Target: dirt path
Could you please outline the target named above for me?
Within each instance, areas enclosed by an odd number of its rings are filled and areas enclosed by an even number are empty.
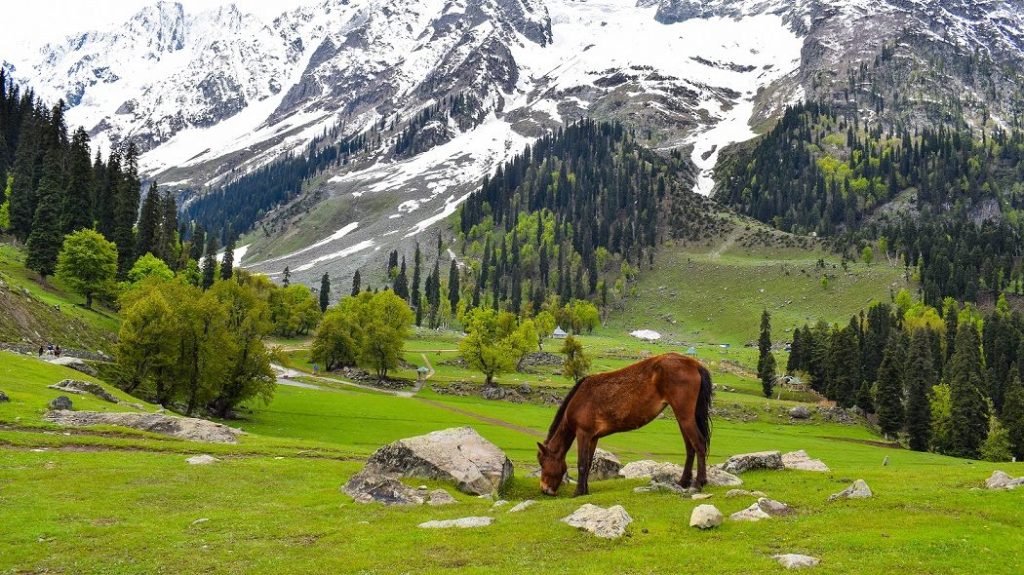
[[[332,391],[332,389],[293,380],[294,378],[303,377],[326,383],[331,383],[381,393],[398,397],[409,398],[413,397],[421,388],[421,383],[417,383],[412,391],[403,391],[384,389],[343,380],[312,375],[278,365],[272,363],[272,368],[279,374],[277,382],[283,385],[294,387],[324,391]]]
[[[456,407],[440,402],[424,398],[417,398],[417,400],[437,408],[445,410],[472,418],[482,422],[494,425],[535,437],[545,438],[544,433],[527,427],[515,424],[499,419],[486,416],[467,410]]]
[[[710,258],[714,260],[720,259],[720,257],[734,245],[741,235],[741,231],[738,227],[733,230],[725,241],[709,254]]]
[[[421,356],[428,370],[428,372],[424,379],[426,380],[431,378],[435,373],[435,372],[430,361],[425,353],[422,353]]]

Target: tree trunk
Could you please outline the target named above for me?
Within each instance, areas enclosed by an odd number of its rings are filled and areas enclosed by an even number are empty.
[[[93,295],[91,291],[90,291],[85,294],[86,298],[86,303],[85,307],[90,310],[92,309],[93,297]]]

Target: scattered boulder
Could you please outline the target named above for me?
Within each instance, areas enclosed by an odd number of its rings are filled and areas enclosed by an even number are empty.
[[[810,556],[798,554],[780,554],[771,556],[778,561],[781,566],[787,569],[794,569],[809,568],[817,566],[821,561],[817,558]]]
[[[49,409],[55,411],[68,411],[73,409],[72,401],[66,396],[61,395],[50,401],[48,405]]]
[[[531,395],[533,391],[532,386],[528,383],[524,382],[517,387],[517,391],[522,395],[526,396]]]
[[[986,482],[986,487],[989,489],[1002,489],[1011,490],[1024,485],[1024,477],[1014,478],[1002,471],[996,470]]]
[[[366,465],[350,482],[366,482],[368,478],[417,478],[450,481],[462,492],[473,495],[490,494],[501,489],[513,476],[513,464],[497,446],[482,437],[471,426],[437,431],[424,435],[400,440],[379,449],[371,456]]]
[[[733,487],[743,485],[742,479],[724,470],[718,466],[712,466],[708,468],[707,479],[709,485],[719,487]]]
[[[756,498],[758,498],[767,497],[767,496],[764,492],[757,490],[750,492],[750,495]]]
[[[714,505],[708,504],[698,505],[692,512],[689,524],[690,527],[696,527],[703,530],[717,527],[721,525],[724,518],[722,513]]]
[[[47,387],[51,389],[82,395],[89,394],[111,403],[119,403],[118,399],[105,390],[102,386],[89,382],[68,379]]]
[[[620,505],[604,508],[591,504],[585,504],[570,515],[560,520],[571,526],[588,531],[598,537],[613,539],[618,538],[625,534],[627,526],[633,521],[624,508]]]
[[[627,479],[661,478],[674,477],[673,481],[677,481],[682,475],[683,471],[683,467],[676,464],[665,462],[658,462],[650,460],[641,460],[639,461],[631,462],[622,467],[619,472],[620,476]]]
[[[502,507],[508,504],[509,503],[508,501],[503,499],[499,499],[492,504],[492,508],[497,508]]]
[[[448,505],[457,503],[457,500],[449,493],[443,489],[436,489],[429,492],[427,502],[431,506],[437,506]]]
[[[726,498],[732,498],[746,496],[751,496],[751,492],[747,490],[739,489],[732,489],[727,491],[725,495]]]
[[[697,492],[692,488],[684,488],[673,480],[667,481],[659,479],[652,479],[648,485],[634,488],[634,493],[644,493],[667,492],[689,496]]]
[[[811,459],[803,449],[798,451],[787,453],[782,455],[782,461],[785,468],[789,469],[818,472],[830,472],[830,468],[819,459]]]
[[[90,365],[81,359],[73,357],[65,356],[49,360],[52,364],[60,365],[80,372],[93,377],[97,376],[97,371]]]
[[[780,451],[766,451],[764,452],[759,452],[735,455],[729,458],[722,466],[722,470],[734,474],[740,474],[747,471],[758,470],[782,470],[784,467]]]
[[[358,503],[380,503],[386,505],[420,505],[425,501],[422,493],[405,485],[395,478],[368,475],[364,476],[356,475],[342,487],[342,491],[353,498]]]
[[[756,504],[760,510],[771,516],[787,516],[795,514],[796,512],[793,508],[786,504],[781,502],[764,497],[760,497]]]
[[[810,411],[807,407],[803,406],[797,406],[790,409],[788,413],[790,418],[798,420],[805,420],[810,419],[811,415]]]
[[[434,529],[453,528],[474,528],[483,527],[491,525],[493,521],[493,517],[467,517],[451,520],[439,520],[430,521],[419,524],[420,528]]]
[[[526,500],[516,505],[507,511],[509,513],[517,513],[523,511],[527,509],[536,503],[536,501],[531,499],[532,500]]]
[[[744,521],[755,522],[764,519],[769,519],[771,516],[760,508],[758,504],[754,503],[749,507],[743,510],[734,513],[730,515],[730,520],[735,521]]]
[[[619,473],[623,466],[617,457],[612,453],[602,449],[597,448],[595,452],[591,468],[590,480],[601,480],[616,479],[620,477]]]
[[[125,427],[186,440],[215,443],[236,443],[241,431],[222,424],[195,418],[177,417],[153,413],[107,413],[83,411],[76,412],[66,411],[51,411],[44,416],[47,421],[65,426],[74,427],[105,425]]]
[[[705,500],[713,498],[713,494],[707,493],[696,493],[691,496],[691,500]]]
[[[873,494],[870,488],[863,479],[858,479],[849,487],[841,492],[831,495],[828,499],[829,502],[841,499],[858,499],[869,498],[873,496]]]
[[[0,403],[9,402],[10,400],[8,396],[2,391],[0,391]]]
[[[204,454],[202,455],[194,456],[187,459],[186,462],[191,465],[208,465],[216,463],[220,461],[219,459],[210,455]]]

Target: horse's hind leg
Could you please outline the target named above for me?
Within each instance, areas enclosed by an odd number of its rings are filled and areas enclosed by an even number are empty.
[[[681,433],[683,437],[686,451],[686,456],[684,470],[682,475],[679,481],[679,485],[685,488],[690,486],[692,479],[692,470],[695,454],[695,450],[684,430],[681,420],[679,423]]]
[[[697,457],[698,467],[696,479],[692,482],[691,486],[699,491],[707,483],[706,472],[706,466],[707,444],[705,439],[696,424],[696,421],[691,417],[681,421],[680,424],[687,441],[692,445]],[[692,460],[688,451],[688,463]]]
[[[589,476],[597,444],[597,440],[590,434],[583,432],[577,432],[578,461],[578,481],[574,496],[589,495]]]

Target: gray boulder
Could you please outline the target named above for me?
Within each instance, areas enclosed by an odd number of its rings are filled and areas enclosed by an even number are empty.
[[[458,501],[449,493],[443,489],[436,489],[429,492],[427,502],[431,506],[440,506],[454,504]]]
[[[1014,478],[1002,471],[996,470],[986,482],[986,487],[989,489],[1002,489],[1011,490],[1023,485],[1024,485],[1024,477]]]
[[[821,561],[817,558],[810,556],[798,554],[780,554],[771,556],[778,561],[781,566],[787,569],[794,569],[809,568],[817,566]]]
[[[93,377],[97,376],[97,371],[87,363],[79,358],[65,356],[62,357],[51,359],[50,362],[57,365],[61,365]]]
[[[652,479],[648,485],[635,488],[633,493],[645,493],[668,492],[682,495],[691,496],[697,491],[691,488],[684,488],[673,480],[666,481],[658,479]]]
[[[591,504],[585,504],[570,515],[560,520],[571,526],[588,531],[598,537],[612,539],[619,538],[624,535],[627,527],[633,520],[621,505],[616,505],[608,508],[604,508]]]
[[[722,466],[722,470],[734,474],[740,474],[747,471],[758,470],[780,470],[784,469],[781,453],[778,451],[767,451],[763,452],[759,452],[735,455],[729,458]]]
[[[811,416],[811,412],[807,407],[803,406],[797,406],[790,409],[788,413],[789,413],[790,418],[800,420],[808,420]]]
[[[659,479],[664,480],[670,478],[670,481],[678,481],[683,472],[683,467],[676,464],[665,462],[658,462],[650,460],[641,460],[639,461],[631,462],[622,467],[619,472],[620,476],[627,479]]]
[[[8,396],[2,391],[0,391],[0,403],[9,402],[10,400]]]
[[[45,420],[62,426],[77,427],[104,425],[126,427],[152,433],[193,441],[216,443],[236,443],[241,431],[222,424],[195,418],[178,417],[153,413],[111,413],[80,411],[51,411],[44,416]]]
[[[472,528],[483,527],[491,525],[493,521],[493,517],[466,517],[452,520],[436,520],[422,523],[417,527],[431,529],[458,528]]]
[[[590,479],[595,480],[604,480],[621,478],[619,473],[623,466],[616,456],[612,453],[597,447],[591,467]]]
[[[797,470],[817,472],[829,472],[830,468],[819,459],[811,459],[803,449],[798,451],[787,453],[782,455],[782,461],[785,468]]]
[[[59,411],[68,411],[73,409],[72,400],[66,396],[61,395],[54,399],[49,402],[48,406],[50,410]]]
[[[105,401],[112,403],[119,403],[118,399],[105,390],[102,386],[89,382],[68,379],[47,387],[51,389],[82,395],[87,394],[95,396]]]
[[[719,487],[733,487],[743,485],[742,479],[724,470],[718,466],[712,466],[708,468],[707,477],[708,485]]]
[[[838,493],[831,495],[828,499],[829,502],[841,499],[861,499],[873,497],[873,493],[864,480],[858,479],[848,488]]]
[[[771,516],[762,510],[756,502],[749,507],[730,515],[730,520],[735,521],[739,521],[756,522],[765,519],[769,519]]]
[[[479,435],[472,427],[461,427],[432,432],[426,435],[399,440],[379,449],[371,456],[366,465],[353,479],[368,477],[417,478],[450,481],[462,492],[473,495],[490,494],[503,488],[513,475],[513,465],[504,453],[496,446]]]
[[[795,514],[796,512],[793,508],[786,504],[775,500],[764,497],[758,499],[756,504],[760,510],[771,516],[787,516]]]
[[[353,498],[356,502],[365,504],[374,503],[380,503],[386,505],[421,505],[425,501],[422,493],[405,485],[395,478],[368,475],[362,476],[357,475],[342,487],[342,491]]]
[[[724,519],[723,515],[714,505],[708,504],[702,504],[693,509],[689,523],[689,527],[695,527],[703,530],[717,527],[721,525]]]
[[[741,489],[732,489],[727,491],[725,495],[726,498],[733,498],[747,496],[751,496],[751,492],[747,490]]]
[[[191,465],[208,465],[216,463],[220,461],[219,459],[210,455],[204,454],[202,455],[194,456],[186,460],[187,463]]]
[[[516,513],[521,512],[527,509],[535,504],[537,502],[531,499],[530,500],[526,500],[516,505],[508,510],[508,513]]]

